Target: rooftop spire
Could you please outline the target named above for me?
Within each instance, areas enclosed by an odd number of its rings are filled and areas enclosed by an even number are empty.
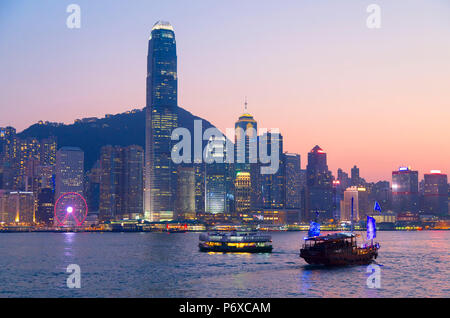
[[[247,113],[247,104],[248,106],[247,100],[247,96],[245,96],[244,108],[244,112]]]
[[[310,151],[313,153],[325,153],[322,148],[317,145]]]
[[[169,22],[159,20],[161,21],[157,21],[153,26],[152,31],[156,29],[162,29],[174,31],[174,30],[172,26]]]

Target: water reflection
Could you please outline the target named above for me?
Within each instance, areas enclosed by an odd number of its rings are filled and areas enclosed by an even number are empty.
[[[63,258],[64,264],[72,264],[75,257],[75,246],[74,248],[76,238],[78,234],[79,233],[67,232],[63,234],[63,241],[64,245],[63,250],[64,250],[63,254],[64,256]]]
[[[194,233],[164,235],[156,233],[38,233],[14,233],[2,236],[0,266],[5,269],[0,275],[3,289],[18,297],[74,297],[74,292],[66,287],[66,269],[69,264],[79,264],[83,274],[83,286],[78,295],[84,297],[324,297],[407,297],[448,296],[450,288],[448,262],[444,262],[450,249],[450,232],[380,232],[382,246],[377,261],[383,265],[381,273],[381,289],[368,289],[366,266],[331,268],[308,265],[297,255],[301,237],[298,233],[273,233],[274,254],[238,254],[204,253],[198,251],[198,235]],[[37,283],[42,285],[40,289],[36,289]]]
[[[75,237],[76,233],[70,232],[65,232],[67,233],[63,233],[64,237],[64,241],[67,243],[71,244],[73,241]]]

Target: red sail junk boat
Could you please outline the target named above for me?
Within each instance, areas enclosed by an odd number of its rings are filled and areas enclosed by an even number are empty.
[[[376,235],[376,230],[374,218],[367,216],[367,239],[372,241],[370,243],[358,247],[356,240],[357,235],[352,233],[341,233],[329,234],[325,236],[313,236],[310,230],[309,236],[305,238],[305,242],[303,247],[300,251],[300,255],[308,264],[317,265],[333,266],[356,265],[363,265],[370,264],[378,255],[379,244],[372,242]],[[317,223],[312,222],[311,227],[317,226]],[[352,211],[353,209],[353,198],[352,200]]]

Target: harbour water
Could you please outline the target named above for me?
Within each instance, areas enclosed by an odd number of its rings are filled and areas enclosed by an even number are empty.
[[[198,233],[0,233],[0,297],[450,297],[450,231],[396,232],[379,232],[377,240],[382,244],[377,262],[381,269],[381,288],[367,288],[367,266],[335,268],[324,268],[308,266],[297,254],[306,232],[272,232],[274,251],[270,254],[224,254],[202,253],[198,251]],[[69,275],[66,271],[68,264],[79,264],[81,271],[81,288],[68,289],[66,280]]]

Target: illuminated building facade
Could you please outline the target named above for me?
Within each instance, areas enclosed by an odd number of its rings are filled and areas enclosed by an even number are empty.
[[[175,164],[171,160],[172,143],[171,138],[172,130],[176,128],[178,120],[177,109],[177,60],[175,34],[172,26],[167,22],[158,21],[152,29],[148,47],[147,74],[146,118],[145,174],[144,213],[146,219],[152,221],[172,220],[174,216],[176,197],[177,176]]]
[[[0,127],[0,159],[4,162],[11,161],[14,156],[14,148],[16,148],[14,144],[16,136],[16,132],[15,128],[9,126],[7,127]]]
[[[300,177],[301,170],[301,163],[299,154],[284,153],[283,158],[284,163],[285,185],[285,208],[287,212],[288,223],[296,223],[300,222],[301,218],[301,175]]]
[[[57,145],[56,138],[52,137],[47,138],[43,139],[40,142],[40,150],[39,148],[40,156],[40,165],[50,167],[55,165],[56,163],[56,157]]]
[[[34,158],[30,159],[26,161],[25,171],[24,175],[21,176],[23,184],[24,185],[20,188],[24,190],[24,191],[28,191],[37,193],[40,188],[40,184],[41,180],[39,175],[39,171],[38,171],[40,167],[39,160]]]
[[[333,196],[332,177],[331,173],[328,169],[327,162],[327,155],[317,144],[308,154],[308,162],[306,171],[307,185],[306,195],[307,215],[308,221],[317,219],[320,220],[330,220],[333,216]]]
[[[444,216],[448,215],[448,195],[449,189],[448,184],[447,175],[442,173],[438,170],[433,170],[429,173],[424,175],[424,198],[423,209],[425,214],[440,216]]]
[[[195,163],[191,166],[193,166],[195,177],[195,205],[196,217],[201,216],[205,214],[205,184],[206,168],[204,163]]]
[[[301,213],[300,220],[301,222],[305,222],[309,219],[307,211],[307,173],[306,169],[301,169],[300,172],[300,182],[301,202]]]
[[[240,189],[240,199],[241,203],[237,203],[237,189],[232,190],[228,193],[234,193],[234,198],[232,210],[234,210],[234,219],[240,214],[239,210],[243,208],[243,202],[250,202],[249,210],[255,209],[262,206],[261,180],[260,167],[257,159],[258,153],[258,146],[257,123],[253,116],[247,112],[247,102],[245,102],[245,113],[239,117],[235,124],[234,165],[234,175],[229,184],[236,186],[239,173],[243,172],[248,173],[250,179],[249,181],[252,185],[252,191],[248,192],[248,198],[242,198],[243,193]],[[240,178],[244,178],[242,174]]]
[[[290,213],[286,210],[280,209],[263,209],[261,210],[257,210],[255,214],[256,215],[257,215],[262,224],[279,225],[284,225],[290,223],[289,221],[289,217],[288,213]]]
[[[37,167],[37,176],[39,184],[39,189],[44,188],[51,188],[54,192],[55,188],[55,165],[51,166],[43,166],[41,165]]]
[[[192,220],[196,218],[195,201],[195,171],[194,167],[184,166],[179,165],[177,170],[178,176],[178,184],[177,189],[178,193],[177,195],[176,214],[175,218],[179,220]]]
[[[144,160],[142,147],[134,145],[126,147],[114,146],[107,145],[101,148],[100,163],[100,197],[99,216],[101,220],[116,220],[126,218],[138,218],[142,216],[143,206],[143,164]]]
[[[236,215],[232,218],[236,220],[241,220],[250,219],[251,206],[251,202],[250,195],[252,190],[251,185],[251,178],[249,172],[237,172],[235,180],[235,205]]]
[[[16,131],[13,127],[7,126],[9,127],[0,128],[0,161],[1,183],[0,188],[7,189],[17,189],[18,166],[19,158],[19,154],[18,139],[16,135]]]
[[[33,192],[17,191],[0,191],[0,222],[3,222],[7,224],[15,224],[32,225],[35,221],[34,217],[35,211],[35,198]]]
[[[376,220],[377,225],[379,225],[382,223],[394,223],[397,221],[397,217],[395,213],[389,212],[385,212],[383,213],[378,214],[374,214],[370,215]]]
[[[332,181],[333,189],[333,217],[332,215],[333,220],[339,220],[341,215],[340,207],[340,203],[343,198],[344,191],[339,180],[334,180]]]
[[[211,164],[206,164],[206,184],[205,182],[206,189],[205,201],[206,204],[205,209],[205,213],[216,214],[225,214],[226,210],[226,193],[227,195],[226,186],[226,169],[225,164],[220,164],[215,163]]]
[[[3,224],[8,222],[9,220],[8,212],[6,208],[7,201],[6,199],[9,191],[0,189],[0,223]]]
[[[10,126],[5,128],[0,128],[0,170],[1,178],[0,183],[0,188],[29,191],[38,191],[40,186],[40,181],[38,173],[39,167],[43,166],[54,167],[56,159],[56,139],[52,137],[44,139],[40,141],[35,138],[29,138],[21,139],[17,137],[15,129]]]
[[[87,183],[85,187],[85,197],[87,202],[88,208],[90,214],[94,214],[94,213],[98,215],[100,207],[100,195],[101,173],[102,173],[100,165],[100,160],[97,160],[93,167],[91,169],[86,175],[86,179]]]
[[[48,225],[53,225],[54,221],[54,193],[51,188],[43,188],[38,191],[37,197],[37,207],[35,215],[35,219],[36,223]]]
[[[358,222],[365,219],[367,215],[371,215],[371,210],[369,206],[368,195],[366,188],[353,186],[348,188],[344,191],[344,195],[343,199],[340,204],[341,204],[340,210],[341,212],[340,221],[351,221],[351,202],[353,197],[353,222]]]
[[[238,120],[235,124],[235,168],[237,172],[250,172],[251,167],[250,162],[250,150],[252,144],[256,146],[255,150],[257,150],[257,144],[258,140],[257,131],[257,123],[254,119],[253,116],[248,113],[244,113],[244,114],[240,116]]]
[[[40,156],[40,145],[38,140],[34,138],[27,138],[19,141],[19,151],[18,172],[18,176],[16,186],[18,189],[29,190],[33,191],[34,190],[31,184],[32,180],[33,172],[34,171],[33,166],[35,167],[39,164]]]
[[[414,171],[409,167],[400,167],[398,171],[392,171],[392,198],[393,210],[397,213],[407,212],[418,213],[419,207],[418,175],[418,171]]]
[[[417,213],[413,213],[408,211],[409,212],[406,212],[398,213],[396,217],[396,221],[399,222],[407,224],[417,224],[420,222],[420,218],[418,214]]]
[[[283,136],[279,133],[275,133],[269,132],[264,134],[260,137],[265,145],[267,143],[267,150],[270,155],[272,151],[276,151],[273,146],[274,143],[278,143],[279,147],[278,151],[279,167],[276,173],[272,174],[259,175],[260,180],[262,203],[262,207],[265,209],[283,209],[285,204],[286,194],[286,180],[283,150]]]
[[[285,207],[288,209],[300,209],[301,205],[300,178],[301,163],[299,154],[285,153],[284,156],[285,169],[286,181],[286,196]]]
[[[205,187],[206,194],[205,195],[205,214],[221,214],[224,216],[226,212],[227,179],[227,164],[224,162],[226,153],[225,150],[225,137],[211,137],[207,146],[207,154],[210,154],[210,157],[205,157],[205,161],[214,160],[212,163],[206,163],[205,168],[206,172]]]
[[[56,156],[55,183],[55,202],[63,194],[69,192],[74,192],[83,195],[84,163],[84,153],[79,147],[63,147],[57,151]]]
[[[123,162],[124,166],[123,189],[124,214],[130,218],[141,218],[143,215],[143,181],[144,155],[144,151],[142,147],[137,145],[131,145],[124,148],[124,160]]]
[[[18,172],[17,184],[18,188],[27,191],[32,191],[37,192],[40,187],[40,177],[37,170],[42,170],[42,167],[54,167],[56,160],[56,138],[46,138],[39,141],[35,138],[27,138],[18,140],[19,151]]]
[[[113,220],[122,218],[123,208],[124,203],[123,200],[123,147],[107,145],[101,148],[100,157],[101,176],[100,183],[100,203],[99,216],[101,220]]]

